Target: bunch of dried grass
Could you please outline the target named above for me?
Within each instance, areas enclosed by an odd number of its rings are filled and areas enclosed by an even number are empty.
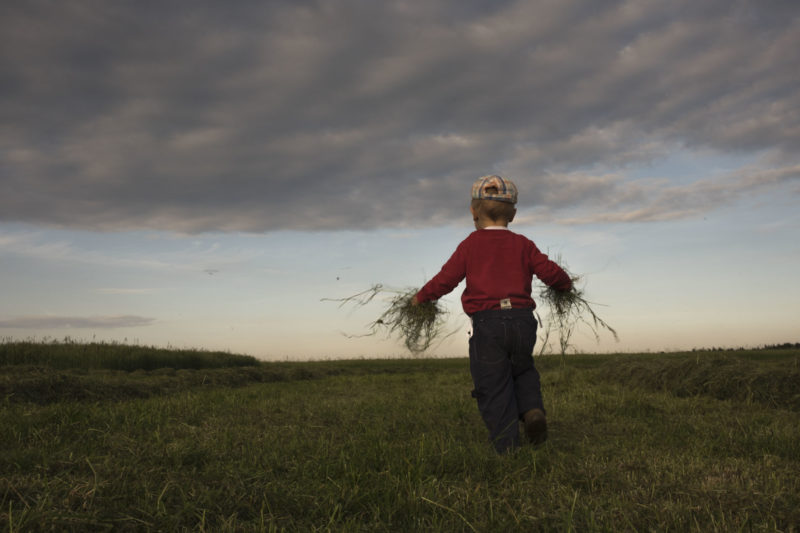
[[[324,298],[323,301],[338,301],[341,307],[349,304],[358,307],[366,306],[380,294],[387,293],[392,295],[384,312],[375,320],[368,325],[368,332],[360,335],[345,335],[349,337],[373,336],[382,333],[388,337],[397,336],[412,354],[418,355],[424,352],[434,344],[453,333],[444,334],[444,326],[447,315],[446,309],[437,301],[413,305],[412,300],[418,289],[411,288],[400,290],[387,289],[382,284],[376,284],[366,290],[351,296],[339,299]],[[586,299],[584,290],[578,287],[581,277],[570,274],[566,267],[562,266],[574,283],[570,291],[559,291],[545,286],[538,295],[538,300],[548,311],[548,320],[543,330],[544,339],[541,344],[540,354],[546,351],[551,333],[556,332],[561,355],[565,355],[570,346],[572,335],[580,324],[587,325],[598,341],[600,340],[600,330],[605,329],[618,341],[617,332],[595,312],[592,305],[597,305]],[[556,263],[561,263],[560,259],[556,259]]]
[[[389,337],[394,336],[398,337],[412,354],[419,355],[432,346],[434,342],[443,338],[443,328],[447,314],[446,309],[438,302],[425,302],[413,306],[412,301],[418,290],[413,288],[409,288],[402,290],[390,290],[379,283],[362,292],[342,299],[323,299],[323,300],[340,302],[340,307],[349,304],[359,307],[367,305],[377,296],[382,293],[392,294],[386,309],[378,318],[368,325],[368,333],[357,335],[348,335],[348,337],[357,337],[370,336],[382,333]]]
[[[611,333],[616,341],[619,340],[617,332],[594,311],[591,305],[596,305],[586,299],[584,290],[578,287],[578,283],[582,281],[582,277],[571,274],[565,266],[560,267],[569,275],[573,283],[572,289],[567,291],[557,290],[550,287],[544,287],[539,294],[539,302],[545,304],[550,319],[544,330],[544,337],[540,354],[547,348],[549,338],[554,326],[558,335],[558,340],[561,356],[565,355],[570,345],[570,339],[580,323],[589,327],[598,342],[600,338],[599,331],[604,329]],[[556,259],[556,263],[561,263],[560,259]]]

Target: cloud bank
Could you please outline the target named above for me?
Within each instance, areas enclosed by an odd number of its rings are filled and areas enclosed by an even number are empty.
[[[800,5],[793,1],[614,1],[566,0],[482,2],[443,1],[421,2],[193,2],[191,7],[159,2],[106,3],[101,1],[53,2],[17,0],[0,5],[0,221],[108,231],[146,228],[179,232],[361,229],[439,224],[462,218],[471,181],[484,173],[503,172],[518,182],[523,207],[539,207],[568,222],[659,220],[692,215],[745,194],[767,190],[798,179],[800,136],[800,91],[796,91],[800,55]],[[720,176],[694,176],[690,183],[632,178],[628,172],[681,149],[760,156],[759,164]]]
[[[97,316],[89,317],[67,316],[32,316],[4,319],[0,319],[0,328],[9,329],[59,329],[63,328],[78,329],[109,329],[147,326],[154,323],[156,319],[132,315],[119,315],[117,316]]]

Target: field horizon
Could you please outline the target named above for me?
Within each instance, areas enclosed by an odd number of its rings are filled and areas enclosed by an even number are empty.
[[[576,530],[797,531],[800,523],[800,348],[789,343],[760,349],[706,350],[660,354],[590,354],[537,356],[550,426],[550,438],[544,445],[499,456],[492,451],[470,392],[472,387],[466,358],[353,359],[298,362],[268,362],[225,352],[156,349],[118,344],[0,342],[0,421],[6,429],[0,439],[0,521],[7,531],[241,531]]]

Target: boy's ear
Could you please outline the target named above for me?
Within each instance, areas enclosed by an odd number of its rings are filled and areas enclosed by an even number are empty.
[[[478,217],[473,206],[470,205],[470,212],[472,216],[473,220],[477,220]]]
[[[508,221],[508,223],[511,223],[513,221],[517,211],[516,208],[514,208],[510,218]]]

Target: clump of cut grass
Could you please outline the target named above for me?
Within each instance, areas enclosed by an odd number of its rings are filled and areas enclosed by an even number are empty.
[[[604,329],[611,333],[615,340],[619,340],[617,332],[595,312],[592,305],[597,305],[586,299],[584,289],[577,286],[582,280],[582,276],[573,275],[563,264],[561,258],[556,258],[556,262],[560,264],[562,269],[569,275],[572,281],[572,288],[567,291],[544,287],[539,294],[539,300],[545,304],[550,320],[546,325],[540,355],[546,348],[548,339],[554,327],[558,336],[558,342],[561,356],[564,356],[569,348],[572,335],[580,324],[587,325],[599,343],[600,339],[600,331]]]
[[[375,320],[369,324],[367,333],[358,335],[346,335],[350,337],[361,337],[383,334],[389,337],[396,336],[413,355],[422,354],[436,342],[448,335],[443,335],[447,310],[437,301],[424,302],[414,305],[412,301],[418,290],[414,288],[399,290],[388,289],[381,284],[376,284],[366,290],[346,298],[336,299],[322,299],[326,301],[340,301],[340,307],[349,304],[359,307],[365,306],[380,294],[385,293],[392,295],[384,312]]]

